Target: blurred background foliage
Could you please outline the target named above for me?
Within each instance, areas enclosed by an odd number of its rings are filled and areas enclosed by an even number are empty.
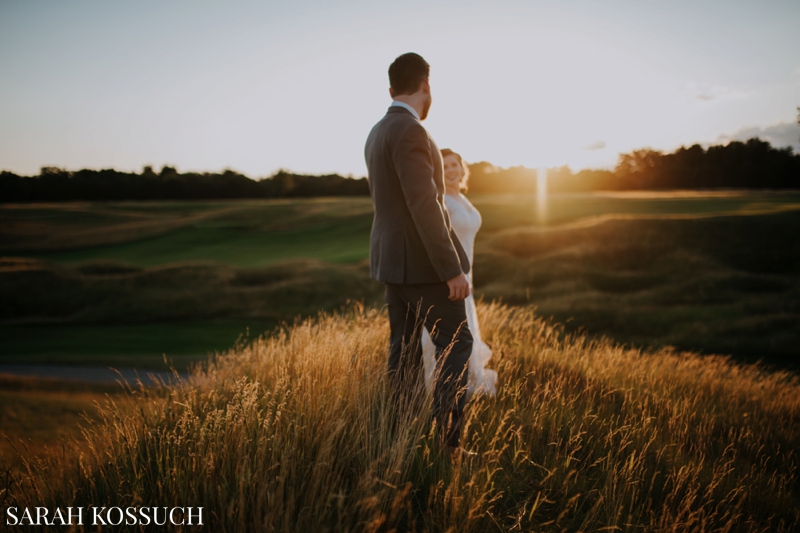
[[[53,167],[43,167],[38,176],[24,177],[6,171],[0,172],[0,202],[66,201],[153,200],[311,197],[318,196],[364,196],[369,194],[367,181],[333,174],[320,176],[301,175],[281,170],[268,178],[253,180],[231,169],[218,173],[179,173],[174,167],[166,166],[157,173],[149,166],[140,173],[122,172],[111,169],[70,171]],[[576,173],[566,166],[547,169],[549,193],[603,191],[736,188],[759,189],[800,189],[800,154],[793,154],[791,148],[775,148],[765,141],[754,138],[744,142],[737,141],[705,148],[697,144],[667,153],[646,148],[620,155],[616,169],[585,169]],[[470,189],[475,193],[536,193],[538,170],[524,167],[500,168],[485,161],[470,164]]]

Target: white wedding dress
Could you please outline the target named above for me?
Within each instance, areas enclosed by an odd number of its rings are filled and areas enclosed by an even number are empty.
[[[485,368],[492,354],[491,349],[482,340],[473,296],[471,294],[465,301],[468,326],[473,336],[473,349],[469,362],[467,395],[487,394],[492,396],[496,393],[497,371]],[[452,226],[462,245],[472,266],[475,237],[482,223],[481,215],[465,196],[459,193],[457,197],[450,194],[445,194],[445,203],[450,215]],[[422,340],[422,347],[425,382],[428,390],[432,389],[435,366],[435,347],[427,330],[423,327]],[[472,267],[467,277],[472,287]]]

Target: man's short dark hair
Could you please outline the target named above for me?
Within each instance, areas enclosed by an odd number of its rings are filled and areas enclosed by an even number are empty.
[[[430,66],[421,56],[415,53],[406,53],[396,58],[389,68],[389,75],[390,85],[395,95],[403,95],[412,94],[418,91],[421,83],[429,77]]]

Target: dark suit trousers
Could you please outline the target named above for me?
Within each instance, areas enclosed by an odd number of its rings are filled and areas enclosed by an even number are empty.
[[[469,356],[472,351],[473,337],[468,327],[464,301],[452,301],[448,298],[449,288],[445,282],[430,284],[399,285],[387,283],[385,294],[389,315],[391,333],[388,371],[393,385],[396,398],[401,398],[421,385],[423,375],[422,352],[420,340],[423,326],[428,330],[436,348],[436,371],[434,381],[434,413],[440,433],[440,437],[446,445],[459,446],[465,406]]]

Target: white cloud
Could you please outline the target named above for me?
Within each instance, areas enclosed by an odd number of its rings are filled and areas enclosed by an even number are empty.
[[[733,88],[725,85],[691,82],[685,85],[682,92],[692,98],[704,101],[740,99],[751,95],[751,92],[740,88]]]
[[[751,138],[756,137],[769,142],[776,147],[782,147],[791,146],[796,153],[800,153],[800,125],[794,122],[782,122],[777,124],[764,127],[749,127],[741,129],[731,134],[722,134],[717,138],[717,142],[745,141]]]
[[[606,147],[606,143],[602,140],[598,140],[598,141],[593,142],[584,147],[585,150],[600,150],[605,148]]]

